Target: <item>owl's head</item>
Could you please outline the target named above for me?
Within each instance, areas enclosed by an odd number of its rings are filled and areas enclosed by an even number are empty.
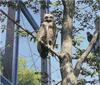
[[[48,22],[53,22],[54,20],[54,16],[51,14],[45,14],[43,20],[43,21]]]

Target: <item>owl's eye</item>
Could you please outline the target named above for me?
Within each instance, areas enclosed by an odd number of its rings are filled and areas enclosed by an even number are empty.
[[[49,17],[47,16],[44,18],[47,19]]]
[[[51,19],[54,17],[50,16]]]

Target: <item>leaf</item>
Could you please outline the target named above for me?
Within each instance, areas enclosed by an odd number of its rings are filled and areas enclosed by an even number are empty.
[[[28,68],[26,60],[24,57],[19,57],[19,63],[18,76],[18,85],[40,85],[39,80],[40,80],[40,76],[39,72],[36,72],[32,69]]]

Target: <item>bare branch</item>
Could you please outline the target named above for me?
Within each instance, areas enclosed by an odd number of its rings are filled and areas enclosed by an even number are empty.
[[[76,33],[80,31],[84,31],[84,29],[82,28],[77,29],[79,30],[74,30],[73,33]]]
[[[7,17],[14,23],[24,31],[30,35],[34,38],[36,38],[32,33],[25,29],[14,20],[9,16],[2,10],[0,10],[3,14]],[[53,49],[49,47],[42,42],[41,42],[47,49],[48,47],[48,51],[49,50],[54,54],[59,57],[60,55]]]
[[[36,38],[32,33],[25,29],[20,25],[19,25],[17,21],[14,20],[2,10],[0,10],[0,12],[1,12],[7,17],[15,24],[19,27],[24,31],[30,35],[34,38]]]
[[[80,72],[81,66],[83,62],[86,58],[92,49],[93,46],[96,41],[98,36],[98,32],[96,32],[93,37],[90,43],[89,44],[89,45],[86,50],[81,56],[78,60],[75,67],[75,75],[78,76]]]
[[[59,82],[54,85],[56,85],[60,84],[62,81],[63,80],[59,81]]]

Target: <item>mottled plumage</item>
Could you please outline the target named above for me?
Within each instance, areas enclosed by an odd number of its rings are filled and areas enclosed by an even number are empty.
[[[52,14],[45,14],[43,19],[43,23],[41,25],[39,30],[37,34],[38,46],[38,52],[39,52],[41,57],[43,58],[47,57],[48,53],[48,52],[47,48],[42,45],[41,41],[47,45],[48,46],[52,48],[54,48],[55,41],[56,35],[56,26],[54,22],[54,18]]]

